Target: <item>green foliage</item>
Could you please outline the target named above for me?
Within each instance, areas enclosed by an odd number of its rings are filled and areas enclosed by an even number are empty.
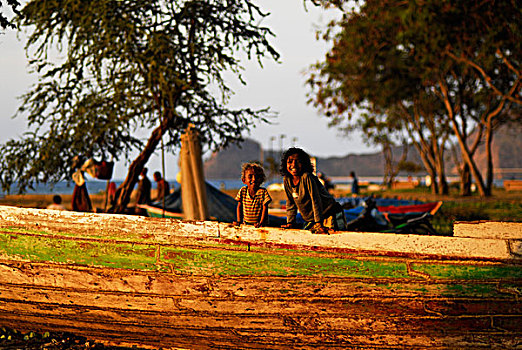
[[[414,162],[408,161],[401,161],[400,163],[399,161],[398,167],[399,171],[402,171],[410,173],[415,173],[422,172],[424,168],[418,164]]]
[[[30,130],[22,140],[10,141],[0,149],[1,160],[5,166],[0,170],[0,180],[5,191],[17,180],[21,191],[35,183],[61,180],[68,177],[72,158],[77,155],[107,159],[127,159],[132,150],[142,150],[147,145],[137,135],[139,131],[159,127],[161,135],[167,135],[167,149],[179,148],[181,132],[191,123],[199,132],[205,145],[213,149],[242,140],[241,133],[273,115],[269,110],[230,109],[225,106],[232,92],[224,80],[224,72],[231,72],[241,80],[241,67],[237,53],[244,52],[249,59],[261,60],[265,55],[277,59],[278,54],[267,41],[272,32],[258,23],[266,15],[249,0],[231,2],[223,0],[208,1],[192,0],[169,2],[157,0],[129,1],[96,0],[90,1],[32,0],[23,8],[20,23],[28,32],[27,51],[32,69],[39,75],[39,82],[24,97],[18,113],[27,117]],[[149,143],[148,158],[158,142],[157,137]]]
[[[478,200],[461,202],[445,201],[438,213],[434,217],[432,222],[437,231],[444,234],[451,234],[454,222],[457,221],[473,221],[486,220],[514,222],[522,222],[522,203],[515,201],[516,202],[499,199],[494,201],[482,201]]]
[[[464,154],[467,135],[474,126],[487,127],[494,110],[495,124],[499,124],[512,106],[520,97],[520,37],[521,7],[517,2],[488,0],[479,2],[430,0],[426,1],[371,0],[350,11],[345,10],[342,19],[333,23],[323,34],[324,39],[332,42],[332,48],[324,60],[312,67],[308,81],[310,102],[324,113],[332,126],[341,127],[348,131],[361,130],[370,143],[382,143],[382,135],[390,139],[402,132],[407,134],[410,142],[416,144],[422,155],[424,165],[430,174],[442,168],[440,160],[450,133],[464,140],[460,144]],[[340,1],[322,1],[335,5]],[[368,123],[370,117],[374,123]]]

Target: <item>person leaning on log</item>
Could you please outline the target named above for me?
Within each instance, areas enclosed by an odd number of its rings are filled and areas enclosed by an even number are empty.
[[[281,161],[280,170],[281,174],[284,178],[284,187],[287,197],[287,204],[286,208],[287,216],[287,223],[281,227],[286,228],[292,228],[297,227],[296,221],[297,209],[300,213],[306,223],[304,228],[312,231],[312,233],[327,234],[329,230],[343,230],[346,226],[346,221],[342,207],[336,202],[334,198],[325,188],[313,173],[313,168],[310,157],[305,151],[299,148],[289,148],[284,154]]]
[[[245,163],[242,167],[242,181],[246,186],[242,187],[235,198],[238,202],[237,209],[237,220],[234,224],[247,224],[254,225],[255,227],[268,226],[268,205],[272,200],[266,188],[260,186],[264,181],[266,177],[263,169],[261,165],[256,163]]]

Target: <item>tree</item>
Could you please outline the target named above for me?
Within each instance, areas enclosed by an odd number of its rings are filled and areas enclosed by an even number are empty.
[[[440,123],[440,114],[441,104],[433,104],[433,94],[424,86],[419,66],[398,39],[401,33],[396,18],[400,16],[400,8],[373,2],[368,2],[357,11],[346,15],[340,23],[333,23],[325,35],[325,40],[333,40],[333,46],[325,61],[314,66],[308,82],[312,89],[310,101],[323,110],[327,117],[331,118],[330,126],[349,125],[344,127],[349,131],[355,129],[362,130],[368,141],[382,143],[385,159],[389,159],[389,141],[392,133],[402,133],[399,143],[413,143],[419,152],[427,172],[434,178],[439,178],[439,185],[432,181],[432,191],[446,193],[447,187],[444,172],[444,144],[447,138],[448,130],[446,123]],[[336,32],[333,30],[338,26],[342,28]],[[375,134],[380,134],[380,138],[375,138]]]
[[[423,148],[424,159],[434,158],[438,171],[444,171],[440,164],[445,146],[441,140],[447,139],[447,126],[451,127],[453,136],[457,139],[464,162],[473,176],[482,196],[490,195],[481,174],[472,157],[477,144],[483,141],[483,129],[492,136],[493,127],[488,129],[488,121],[495,119],[497,124],[501,122],[500,116],[508,112],[513,95],[519,91],[520,80],[511,67],[516,67],[520,59],[519,43],[513,33],[518,33],[520,29],[509,31],[513,26],[519,28],[520,10],[515,2],[506,1],[498,10],[494,1],[477,2],[461,1],[389,1],[367,1],[353,12],[346,12],[342,20],[331,25],[324,36],[327,41],[333,39],[333,46],[325,61],[316,65],[308,83],[312,88],[313,103],[324,110],[329,118],[351,120],[355,109],[366,106],[377,107],[390,113],[398,108],[404,113],[396,113],[393,119],[401,116],[410,120],[404,127],[413,126],[422,117],[422,125],[442,125],[442,130],[431,130],[432,138],[431,144],[435,145],[433,137],[440,137],[435,148]],[[498,58],[494,36],[484,29],[475,34],[467,26],[469,22],[480,21],[484,3],[488,4],[488,16],[494,16],[497,12],[507,23],[500,21],[488,21],[488,28],[498,35],[509,34],[504,41],[507,48],[519,48],[516,53],[507,49]],[[472,56],[495,72],[495,84],[489,84],[473,70],[472,66],[456,58],[464,49],[468,53],[481,53]],[[478,137],[471,144],[467,137],[475,126],[479,128]],[[502,62],[502,57],[509,57],[510,65],[505,64],[501,69],[490,62]],[[436,110],[425,108],[424,100],[436,101]],[[342,7],[342,1],[330,1],[335,5]],[[508,9],[516,15],[501,15]],[[446,120],[440,124],[442,114]],[[499,93],[490,87],[495,86]]]
[[[0,27],[3,29],[10,28],[14,28],[14,26],[10,19],[4,14],[5,13],[0,12]],[[18,8],[20,5],[19,1],[15,0],[7,0],[7,4],[11,9],[14,13],[18,13]],[[2,9],[3,5],[4,0],[0,0],[0,9]]]
[[[480,82],[480,93],[484,99],[476,119],[483,133],[487,160],[486,178],[484,190],[487,195],[491,194],[493,179],[493,164],[491,150],[494,132],[498,127],[510,120],[511,111],[519,109],[522,104],[520,65],[522,49],[520,40],[522,15],[520,4],[514,1],[497,1],[489,0],[477,2],[458,2],[444,15],[455,20],[458,16],[458,21],[448,21],[449,25],[446,29],[449,33],[458,31],[459,35],[448,36],[444,53],[454,61],[466,65]],[[468,161],[468,167],[473,166]]]
[[[94,0],[89,2],[70,0],[33,0],[24,7],[21,23],[30,32],[27,48],[31,66],[40,76],[40,82],[25,95],[19,112],[27,115],[29,127],[34,128],[21,140],[11,140],[1,148],[2,160],[6,166],[0,170],[0,177],[4,190],[17,181],[22,191],[34,183],[59,181],[69,177],[72,158],[77,155],[107,159],[127,158],[134,149],[142,151],[131,164],[126,178],[118,190],[116,211],[123,212],[141,171],[164,136],[168,138],[164,146],[172,150],[180,145],[180,135],[190,123],[199,131],[204,144],[213,149],[243,140],[240,134],[258,122],[266,121],[272,114],[269,110],[231,109],[225,107],[231,92],[224,79],[224,72],[233,72],[241,80],[241,64],[235,53],[242,51],[251,59],[260,60],[267,55],[277,60],[278,54],[268,42],[271,31],[258,23],[265,15],[252,1],[198,0],[170,1],[154,0],[130,1]],[[153,130],[145,143],[135,135],[141,129]],[[60,54],[64,59],[56,62]]]
[[[353,128],[357,128],[363,131],[367,143],[375,145],[381,146],[384,159],[384,174],[383,183],[390,188],[395,178],[400,170],[398,165],[406,161],[408,150],[408,146],[404,139],[401,126],[399,120],[388,121],[386,114],[374,110],[361,114],[361,118],[357,120],[355,125],[345,127],[345,131],[348,132]],[[399,161],[394,161],[393,147],[399,144],[403,144],[403,150]]]

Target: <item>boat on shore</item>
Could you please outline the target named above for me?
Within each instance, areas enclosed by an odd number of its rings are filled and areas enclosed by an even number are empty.
[[[10,207],[0,207],[0,326],[37,331],[65,331],[110,345],[156,348],[270,348],[275,349],[306,348],[432,348],[443,349],[517,348],[522,338],[522,223],[479,222],[454,224],[454,237],[441,237],[359,232],[343,232],[331,235],[315,235],[308,231],[233,225],[215,221],[186,221],[111,214],[99,214]]]

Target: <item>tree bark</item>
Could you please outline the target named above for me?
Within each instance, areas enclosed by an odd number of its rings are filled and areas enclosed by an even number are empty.
[[[461,172],[461,179],[460,192],[461,196],[471,196],[472,193],[471,190],[472,179],[471,174],[469,170],[469,166],[467,163],[463,163],[463,166]]]
[[[400,103],[400,107],[403,115],[411,127],[406,129],[408,129],[408,133],[420,155],[423,164],[426,170],[433,180],[430,186],[432,194],[447,194],[449,191],[445,175],[444,166],[444,160],[443,156],[444,152],[444,145],[447,139],[446,137],[442,137],[441,145],[439,146],[435,124],[433,122],[428,124],[427,127],[430,132],[428,140],[424,137],[424,129],[421,125],[420,121],[421,117],[419,112],[416,108],[413,113],[409,112],[407,107]],[[418,139],[413,135],[414,131],[417,135]],[[428,120],[433,121],[433,118],[427,118]],[[435,182],[438,177],[439,183]]]
[[[439,182],[438,189],[438,194],[446,195],[449,194],[449,188],[446,177],[445,173],[444,154],[443,152],[444,150],[443,146],[439,147],[438,148],[438,144],[437,143],[436,154],[436,167],[438,175]]]
[[[153,130],[143,150],[131,164],[128,171],[127,176],[123,183],[119,187],[116,193],[115,205],[112,212],[119,213],[124,213],[128,204],[129,203],[133,188],[138,180],[140,173],[160,142],[162,136],[168,128],[172,118],[167,117],[162,120],[159,126]]]
[[[448,90],[443,82],[439,81],[439,86],[441,90],[444,104],[448,113],[448,115],[451,121],[452,128],[457,139],[461,152],[464,161],[469,167],[470,171],[472,175],[475,180],[477,188],[481,197],[486,197],[487,195],[484,183],[483,178],[464,139],[463,135],[459,129],[458,123],[455,116],[453,107],[449,97]]]
[[[486,192],[489,197],[492,194],[493,178],[493,164],[492,153],[493,129],[492,125],[488,121],[486,128],[486,137],[485,147],[487,163],[486,184]]]

